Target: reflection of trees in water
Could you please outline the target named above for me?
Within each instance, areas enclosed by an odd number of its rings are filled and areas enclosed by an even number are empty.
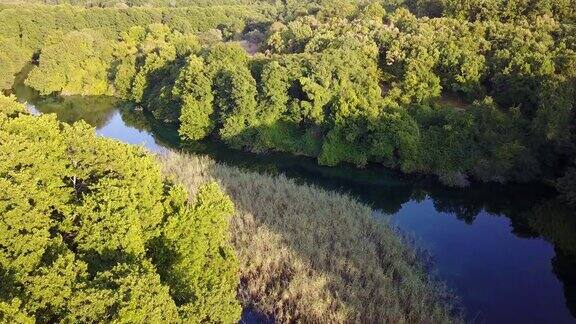
[[[133,105],[129,104],[125,104],[119,108],[121,112],[121,117],[123,122],[128,126],[136,129],[140,131],[144,131],[152,133],[152,127],[151,122],[143,112],[139,110],[135,110]]]
[[[423,189],[434,202],[435,209],[440,212],[455,214],[457,218],[471,225],[482,210],[495,215],[501,215],[510,218],[513,224],[517,221],[514,216],[531,208],[529,202],[542,200],[553,196],[550,192],[549,188],[542,185],[534,184],[513,184],[505,185],[488,183],[480,184],[475,184],[467,188],[450,188],[432,183],[430,183]]]
[[[553,271],[563,285],[566,303],[573,316],[576,316],[576,212],[557,196],[554,190],[541,185],[494,185],[486,184],[464,189],[452,189],[439,186],[430,186],[427,191],[434,203],[436,211],[455,214],[457,218],[471,225],[479,213],[485,211],[497,216],[507,217],[511,221],[512,231],[516,236],[526,238],[543,238],[554,246],[555,256],[552,260]]]
[[[34,89],[25,85],[24,82],[33,65],[29,64],[17,75],[12,91],[17,96],[20,101],[29,103],[34,105],[39,112],[44,113],[55,113],[60,121],[71,123],[81,120],[83,120],[94,127],[100,128],[107,124],[113,115],[116,107],[120,102],[118,98],[107,96],[82,96],[78,95],[70,96],[61,96],[55,95],[43,97]]]
[[[141,109],[136,109],[133,103],[123,103],[119,108],[122,120],[124,124],[140,131],[144,131],[152,135],[156,143],[161,146],[172,149],[180,149],[182,144],[176,126],[163,124],[154,119]]]
[[[576,258],[572,255],[566,256],[562,250],[556,249],[555,248],[556,254],[552,261],[553,271],[561,282],[563,283],[564,295],[566,300],[566,304],[572,315],[576,317],[576,271],[575,273],[576,265]]]
[[[68,123],[72,123],[81,120],[83,120],[97,129],[106,125],[112,117],[119,100],[113,97],[99,96],[92,96],[88,97],[82,96],[69,96],[65,97],[46,97],[35,101],[34,104],[39,111],[43,113],[53,113],[57,114],[59,120]]]
[[[552,243],[566,254],[576,257],[576,216],[573,211],[559,199],[551,199],[535,205],[526,215],[530,227],[537,231],[543,238]]]
[[[556,254],[552,261],[553,270],[556,275],[563,284],[566,301],[568,307],[573,316],[576,316],[576,213],[564,202],[557,198],[551,199],[535,205],[526,215],[527,220],[530,227],[546,240],[553,243]]]
[[[526,238],[535,238],[539,237],[549,242],[554,246],[555,256],[552,260],[553,271],[563,285],[566,303],[573,316],[576,316],[576,212],[571,208],[550,189],[540,185],[511,185],[507,186],[480,185],[471,188],[454,190],[440,187],[431,187],[428,193],[433,200],[436,211],[455,214],[457,218],[471,225],[482,210],[494,215],[507,217],[511,221],[512,231],[516,236]]]

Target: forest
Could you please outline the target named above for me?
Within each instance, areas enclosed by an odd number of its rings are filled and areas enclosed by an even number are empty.
[[[576,208],[576,0],[280,0],[0,0],[0,90],[9,95],[17,77],[43,96],[105,96],[118,99],[157,122],[177,129],[182,142],[219,141],[232,148],[257,153],[282,152],[313,158],[319,165],[390,168],[408,174],[432,175],[445,185],[461,188],[477,183],[545,183],[555,187],[566,204]],[[0,96],[0,322],[238,322],[242,309],[252,308],[281,322],[377,322],[458,322],[462,318],[438,283],[427,274],[419,256],[395,232],[371,219],[371,208],[345,196],[299,185],[289,180],[248,173],[183,154],[156,157],[143,149],[100,137],[85,123],[64,124],[53,115],[32,116],[12,97]],[[314,263],[308,264],[286,246],[292,243]],[[301,226],[317,229],[317,233],[300,234]],[[274,227],[287,235],[288,239],[276,236]],[[325,257],[330,253],[338,257],[338,262]]]
[[[5,68],[0,79],[3,87],[9,89],[15,76],[30,60],[36,65],[25,81],[42,94],[112,95],[131,101],[162,122],[178,126],[182,137],[191,141],[214,138],[234,147],[256,152],[283,151],[317,158],[321,165],[350,163],[361,167],[373,162],[409,173],[432,173],[448,185],[465,186],[471,181],[556,181],[570,199],[575,175],[574,107],[576,88],[576,49],[574,1],[498,1],[482,2],[445,0],[364,2],[343,0],[297,3],[231,1],[209,6],[201,1],[183,6],[149,8],[131,4],[120,10],[114,3],[62,5],[11,4],[0,11],[0,59]]]

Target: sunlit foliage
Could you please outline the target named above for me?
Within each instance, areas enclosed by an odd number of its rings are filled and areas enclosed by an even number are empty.
[[[197,15],[209,7],[128,9],[129,22],[115,16],[118,10],[54,6],[44,14],[64,17],[84,28],[71,33],[54,20],[46,25],[50,37],[40,38],[34,24],[19,31],[20,21],[34,12],[36,6],[26,6],[26,10],[0,25],[0,29],[7,39],[18,41],[23,50],[39,50],[39,66],[32,71],[27,82],[43,92],[80,93],[112,92],[121,98],[129,100],[161,122],[177,126],[184,141],[218,138],[233,147],[259,152],[274,150],[316,157],[320,164],[352,163],[360,167],[375,162],[410,172],[434,173],[446,184],[465,185],[471,180],[494,181],[520,181],[556,178],[575,156],[576,43],[573,13],[568,9],[574,1],[513,1],[423,0],[364,2],[343,0],[271,3],[257,2],[264,8],[275,8],[265,13],[248,6],[236,16],[218,15],[239,4],[234,1],[216,9],[203,26]],[[18,60],[5,71],[7,83],[20,64]],[[72,12],[84,17],[102,17],[101,23],[74,18]],[[14,63],[15,57],[6,57],[0,48],[0,60]],[[10,8],[0,11],[0,16],[12,12]]]
[[[0,36],[0,89],[11,89],[14,82],[15,76],[29,60],[31,54],[18,45],[18,43],[15,39],[5,38],[1,35]]]
[[[0,242],[0,321],[30,322],[32,317],[40,322],[58,321],[79,322],[117,321],[130,322],[233,322],[239,319],[240,307],[235,295],[238,282],[238,262],[228,242],[228,218],[234,212],[232,203],[214,182],[195,188],[196,194],[189,204],[187,191],[163,177],[155,160],[141,148],[98,137],[85,122],[69,125],[58,122],[55,115],[30,116],[12,98],[0,97]]]
[[[55,40],[53,44],[43,47],[39,59],[40,64],[30,72],[26,80],[27,85],[33,87],[42,94],[46,95],[56,92],[63,94],[96,95],[111,94],[108,78],[108,71],[112,62],[112,50],[110,42],[97,33],[86,31],[68,33],[59,40]]]

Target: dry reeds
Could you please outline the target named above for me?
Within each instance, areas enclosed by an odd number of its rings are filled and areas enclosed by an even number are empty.
[[[239,294],[242,303],[272,317],[278,322],[335,323],[436,323],[453,322],[456,318],[440,287],[428,278],[413,250],[406,245],[390,227],[372,218],[372,210],[349,196],[299,184],[283,176],[273,176],[254,173],[215,163],[210,158],[168,153],[160,157],[165,172],[187,187],[192,196],[199,184],[212,180],[218,181],[235,202],[236,214],[232,221],[231,237],[240,261],[241,283]]]

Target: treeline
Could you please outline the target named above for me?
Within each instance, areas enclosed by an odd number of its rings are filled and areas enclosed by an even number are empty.
[[[187,190],[163,177],[155,159],[141,148],[96,136],[94,130],[84,123],[69,125],[58,122],[55,115],[31,116],[12,98],[0,96],[0,227],[0,323],[62,322],[237,322],[242,308],[236,298],[239,266],[235,253],[228,241],[229,218],[235,210],[230,199],[213,181],[196,187],[194,200],[189,204]]]
[[[90,29],[92,36],[106,40],[110,45],[123,32],[134,26],[146,26],[156,23],[162,23],[183,33],[197,33],[206,32],[219,35],[224,38],[232,38],[243,31],[247,25],[269,20],[275,11],[273,6],[231,5],[221,6],[175,8],[130,8],[126,9],[106,8],[86,8],[68,6],[18,5],[12,5],[0,10],[0,66],[4,67],[0,70],[0,86],[4,89],[9,89],[16,73],[46,46],[50,46],[61,41],[68,33]]]
[[[134,7],[180,7],[203,6],[234,5],[274,4],[278,1],[275,0],[0,0],[0,4],[33,4],[56,5],[68,5],[90,7],[113,7],[117,8]]]
[[[537,0],[533,1],[519,0],[487,0],[483,1],[467,0],[406,0],[406,6],[419,15],[424,16],[436,17],[445,16],[473,21],[510,21],[528,19],[533,19],[544,16],[554,17],[554,19],[561,22],[572,23],[576,22],[576,12],[574,9],[576,5],[576,1],[572,0]]]
[[[409,172],[435,173],[447,184],[465,185],[471,177],[485,181],[521,181],[557,178],[574,160],[574,107],[576,88],[576,42],[568,2],[535,1],[529,6],[521,1],[471,3],[470,1],[429,1],[357,3],[353,1],[285,2],[274,22],[260,21],[237,28],[226,37],[221,28],[200,32],[179,28],[169,23],[123,29],[118,41],[109,42],[90,31],[78,31],[61,37],[42,49],[37,67],[26,82],[43,93],[112,93],[135,102],[161,121],[178,125],[182,136],[191,141],[214,135],[234,147],[256,151],[277,150],[317,157],[320,164],[332,165],[345,162],[362,166],[373,161]],[[88,51],[75,50],[72,58],[65,53],[72,42]],[[258,47],[259,53],[249,56],[246,44]],[[101,61],[89,69],[81,65],[94,59]]]
[[[174,29],[184,33],[200,32],[216,28],[226,28],[231,32],[242,32],[247,22],[256,22],[268,20],[274,7],[268,6],[232,5],[203,7],[199,6],[180,8],[131,8],[127,9],[105,8],[85,8],[70,6],[14,5],[0,11],[0,36],[16,40],[18,45],[34,49],[39,49],[50,40],[51,35],[57,36],[72,31],[87,29],[93,29],[112,39],[132,26],[145,26],[155,23],[163,23]]]
[[[286,23],[276,22],[270,26],[260,48],[267,54],[250,57],[238,46],[231,44],[215,44],[177,58],[168,58],[164,67],[149,75],[148,80],[152,87],[140,98],[131,97],[161,121],[179,123],[181,135],[193,141],[213,134],[233,146],[257,151],[278,150],[318,157],[320,163],[330,165],[345,162],[363,165],[369,162],[377,162],[409,172],[431,172],[439,175],[445,183],[465,184],[469,175],[487,181],[527,180],[553,177],[574,154],[573,138],[576,59],[570,25],[555,22],[552,17],[542,17],[534,22],[473,22],[452,18],[420,19],[403,9],[387,14],[377,3],[339,16],[321,11],[314,16],[302,16]],[[140,93],[137,86],[128,91],[134,96]]]

